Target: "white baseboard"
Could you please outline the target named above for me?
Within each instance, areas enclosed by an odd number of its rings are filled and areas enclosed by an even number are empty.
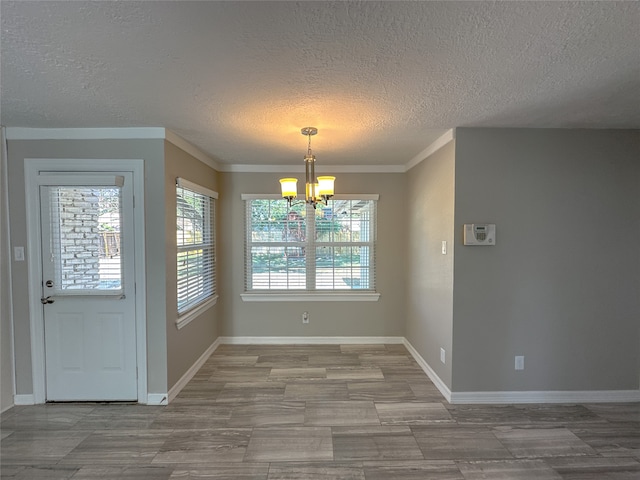
[[[14,395],[14,405],[35,405],[35,398],[33,394],[18,394]]]
[[[167,397],[168,399],[168,394],[162,393],[148,393],[147,398],[146,405],[159,406],[168,404]]]
[[[267,337],[263,336],[257,337],[239,336],[241,337],[220,337],[222,344],[234,344],[243,345],[250,344],[271,345],[311,344],[315,345],[320,344],[404,344],[404,337],[293,337],[289,336],[281,337]]]
[[[579,404],[596,403],[636,402],[640,400],[640,390],[598,390],[594,391],[505,391],[483,392],[452,392],[450,403],[455,404],[518,404],[541,403],[575,403]]]
[[[635,402],[640,401],[640,390],[608,390],[586,391],[505,391],[483,392],[452,392],[411,344],[408,340],[404,339],[404,344],[417,362],[449,403],[454,404],[522,404],[545,403],[549,404],[572,403],[584,404],[589,403],[612,403]]]
[[[452,392],[442,380],[405,337],[403,343],[405,346],[419,365],[449,403],[452,403]]]
[[[168,395],[168,402],[173,401],[180,392],[189,382],[206,361],[222,342],[221,341],[221,337],[218,337],[205,351],[201,356],[170,389]]]
[[[334,344],[404,344],[415,360],[450,404],[516,404],[539,403],[573,403],[582,404],[595,403],[636,402],[640,401],[640,390],[557,391],[504,391],[482,392],[452,392],[448,387],[406,338],[401,337],[249,337],[220,337],[211,345],[170,390],[168,394],[160,393],[148,393],[146,405],[166,405],[176,397],[202,366],[213,352],[222,344],[287,345],[297,344],[301,345]],[[14,405],[35,405],[35,400],[33,394],[14,395]]]

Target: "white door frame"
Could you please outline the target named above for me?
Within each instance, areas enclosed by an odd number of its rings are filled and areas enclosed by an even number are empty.
[[[144,161],[140,159],[69,159],[27,158],[24,162],[27,238],[28,284],[33,390],[34,404],[46,403],[44,323],[44,313],[40,300],[42,293],[42,257],[40,245],[41,234],[40,215],[39,173],[43,171],[68,172],[132,172],[133,176],[135,257],[135,280],[136,298],[135,303],[136,325],[137,390],[139,403],[148,403],[147,375],[147,343],[145,265],[144,178]]]

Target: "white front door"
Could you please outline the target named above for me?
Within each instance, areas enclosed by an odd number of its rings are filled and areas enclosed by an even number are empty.
[[[42,303],[44,323],[46,401],[98,401],[137,400],[135,289],[132,173],[91,173],[81,174],[40,174],[42,278]]]

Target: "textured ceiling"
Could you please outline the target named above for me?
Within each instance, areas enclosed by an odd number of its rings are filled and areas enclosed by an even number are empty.
[[[636,2],[271,2],[183,2],[33,2],[4,0],[0,3],[1,27],[1,122],[9,127],[164,127],[172,130],[223,164],[301,164],[307,143],[299,128],[310,125],[320,130],[311,143],[321,165],[405,165],[448,129],[463,126],[503,127],[640,128],[640,4]]]

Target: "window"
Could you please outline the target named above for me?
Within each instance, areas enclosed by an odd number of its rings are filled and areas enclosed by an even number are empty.
[[[122,186],[56,186],[42,187],[48,189],[50,224],[44,235],[50,251],[53,273],[53,289],[48,291],[57,295],[123,295],[123,269],[121,253]]]
[[[249,293],[375,293],[375,232],[377,195],[364,195],[331,199],[326,206],[319,204],[317,208],[301,203],[288,208],[285,199],[245,195],[246,205],[246,259],[245,290]]]
[[[177,204],[177,310],[181,314],[216,296],[215,220],[215,201],[217,193],[200,186],[179,178],[176,186]]]

